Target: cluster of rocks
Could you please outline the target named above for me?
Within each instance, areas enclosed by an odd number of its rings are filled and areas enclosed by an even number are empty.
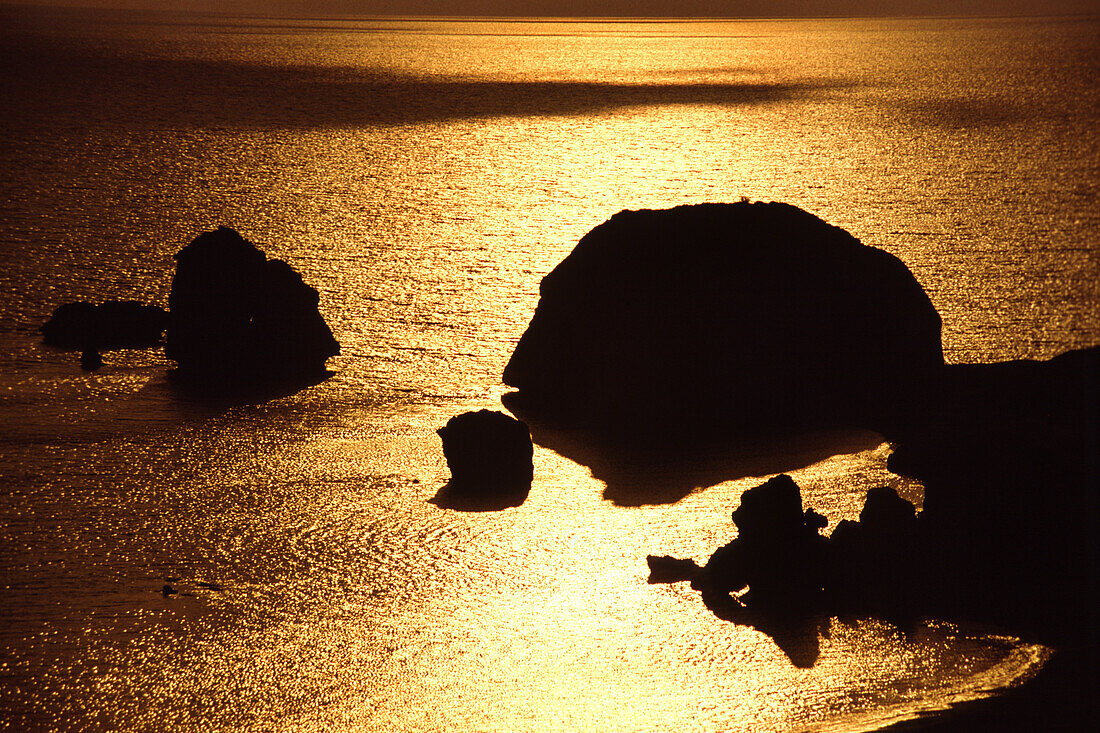
[[[113,301],[97,305],[81,302],[60,306],[41,330],[46,344],[82,350],[82,367],[91,370],[103,364],[98,351],[128,347],[141,348],[158,346],[166,332],[165,355],[177,363],[176,377],[197,386],[218,389],[250,386],[258,382],[312,382],[324,377],[326,359],[339,353],[339,345],[319,311],[319,293],[284,261],[270,258],[232,229],[224,227],[202,234],[176,254],[177,266],[169,299],[169,310],[132,301]]]
[[[1019,362],[952,373],[942,401],[931,402],[926,422],[914,421],[888,464],[892,470],[919,478],[925,487],[922,512],[887,486],[870,489],[858,521],[841,520],[827,538],[820,533],[827,521],[811,509],[803,510],[799,488],[785,475],[745,492],[733,517],[739,536],[714,552],[703,568],[688,560],[650,556],[650,582],[691,581],[711,609],[744,608],[755,623],[813,616],[874,616],[906,626],[923,617],[980,621],[1034,640],[1081,649],[1086,657],[1100,651],[1096,625],[1098,540],[1100,524],[1097,501],[1100,348],[1069,353],[1048,362]]]
[[[940,318],[920,285],[901,261],[790,205],[742,202],[623,212],[591,231],[541,283],[539,304],[502,377],[515,389],[508,406],[543,425],[595,428],[606,445],[666,445],[675,441],[737,444],[745,435],[782,439],[808,429],[835,426],[875,429],[895,445],[889,468],[920,479],[926,489],[922,514],[887,488],[871,489],[859,522],[841,522],[828,539],[820,534],[824,518],[803,510],[796,486],[782,476],[746,494],[735,517],[740,536],[716,552],[704,569],[674,558],[651,558],[654,579],[692,579],[711,601],[723,596],[770,614],[796,608],[897,617],[919,613],[987,620],[1055,641],[1089,634],[1094,649],[1098,516],[1096,495],[1100,348],[1086,349],[1045,361],[947,367],[943,361]],[[1024,604],[1018,598],[1024,584],[1033,591]]]
[[[870,490],[858,522],[843,520],[828,538],[820,533],[829,521],[811,508],[803,509],[800,489],[788,475],[781,475],[745,492],[732,516],[739,536],[713,553],[705,565],[666,556],[648,556],[651,583],[689,581],[710,607],[732,600],[761,617],[779,619],[819,615],[875,615],[894,619],[911,614],[920,573],[916,508],[887,486]]]
[[[823,426],[871,428],[896,444],[889,468],[919,478],[926,488],[922,514],[888,488],[871,489],[858,522],[842,521],[827,538],[825,517],[802,508],[800,491],[783,475],[745,493],[733,518],[739,533],[701,568],[690,560],[650,557],[653,581],[691,580],[711,606],[722,601],[768,616],[812,612],[871,614],[895,619],[922,612],[992,620],[1062,637],[1095,628],[1097,541],[1097,391],[1100,349],[1085,349],[1048,361],[945,367],[940,339],[941,320],[922,288],[900,260],[791,205],[742,202],[623,212],[591,231],[541,283],[539,305],[503,373],[503,382],[518,389],[511,402],[542,425],[595,426],[614,443],[644,449],[655,442],[737,441],[739,436],[783,436]],[[319,296],[287,263],[268,257],[236,232],[224,227],[201,235],[179,253],[167,311],[131,302],[63,305],[42,329],[47,344],[83,350],[85,368],[96,368],[101,349],[156,345],[166,333],[165,354],[178,363],[177,376],[195,385],[232,388],[271,380],[296,383],[317,380],[340,347],[318,310]],[[433,501],[455,509],[484,510],[515,506],[527,498],[533,475],[531,436],[525,423],[485,410],[458,416],[439,431],[452,479]],[[1032,589],[1026,604],[1018,601],[1023,586]]]

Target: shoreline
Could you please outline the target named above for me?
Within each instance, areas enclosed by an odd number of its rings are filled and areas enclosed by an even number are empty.
[[[1033,677],[992,696],[951,705],[947,710],[920,715],[916,718],[892,723],[876,730],[892,733],[950,733],[956,731],[971,731],[1026,732],[1047,730],[1056,731],[1070,731],[1085,730],[1094,725],[1100,712],[1096,697],[1098,679],[1096,666],[1088,663],[1086,650],[1056,650],[1055,654]]]

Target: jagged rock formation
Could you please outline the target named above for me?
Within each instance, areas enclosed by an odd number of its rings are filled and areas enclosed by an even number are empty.
[[[203,233],[176,255],[177,265],[169,301],[170,316],[165,353],[178,364],[178,377],[204,385],[247,384],[254,381],[311,381],[324,377],[326,359],[339,353],[339,345],[318,310],[319,292],[304,283],[300,275],[282,260],[268,260],[263,252],[230,228],[222,227],[215,231]]]
[[[49,320],[41,327],[44,343],[55,347],[85,350],[105,350],[121,348],[144,348],[158,345],[167,326],[168,314],[160,307],[142,304],[135,301],[108,301],[98,305],[82,301],[63,305],[55,309]]]
[[[898,496],[893,489],[884,486],[870,489],[857,522],[842,520],[834,529],[829,539],[828,573],[824,583],[834,609],[840,613],[854,613],[878,616],[907,624],[913,613],[929,612],[934,606],[921,597],[926,593],[928,570],[925,537],[920,534],[916,510],[912,503]]]
[[[623,211],[591,231],[541,283],[539,305],[504,372],[503,382],[518,389],[526,410],[574,421],[596,422],[617,429],[670,433],[689,424],[695,428],[788,429],[829,423],[877,427],[921,383],[935,375],[943,364],[939,317],[926,295],[902,262],[886,252],[865,246],[848,233],[788,204],[743,202],[684,206],[662,211]]]
[[[922,408],[889,436],[896,447],[887,464],[891,471],[919,478],[926,489],[919,524],[926,547],[924,566],[952,570],[937,573],[938,598],[949,608],[964,609],[968,615],[1058,638],[1088,636],[1087,645],[1100,654],[1095,610],[1100,604],[1100,496],[1100,346],[1065,353],[1048,361],[1018,361],[993,364],[951,366],[921,400]],[[1016,598],[1026,585],[1026,603]]]
[[[704,602],[718,614],[763,628],[782,628],[793,622],[821,616],[877,616],[905,624],[924,613],[943,609],[937,595],[940,576],[927,570],[924,561],[928,549],[925,537],[920,534],[914,506],[888,487],[871,488],[858,522],[842,521],[829,538],[820,534],[828,520],[811,508],[803,510],[800,489],[789,476],[781,475],[745,492],[733,517],[739,536],[714,552],[703,568],[675,558],[649,556],[650,583],[690,580],[693,587],[701,592]]]
[[[781,475],[743,493],[739,508],[731,515],[740,532],[735,540],[715,551],[706,565],[698,585],[706,593],[727,594],[749,588],[745,602],[751,601],[780,613],[792,607],[816,604],[815,597],[824,586],[825,540],[817,531],[825,525],[825,519],[811,509],[804,512],[799,488],[789,476]]]
[[[948,368],[922,397],[924,407],[896,431],[897,447],[887,466],[917,477],[924,483],[924,507],[921,513],[887,486],[870,489],[858,522],[841,521],[827,539],[817,533],[827,522],[811,510],[803,511],[798,487],[784,475],[746,492],[733,516],[740,536],[714,552],[706,566],[695,571],[672,558],[650,558],[651,582],[671,582],[689,577],[709,607],[729,618],[751,618],[758,627],[780,618],[814,616],[876,616],[905,625],[921,617],[977,620],[1038,641],[1079,648],[1078,656],[1092,660],[1100,649],[1096,620],[1100,526],[1098,499],[1100,347],[1067,353],[1047,362],[1028,361]],[[747,617],[729,609],[751,611]]]
[[[437,431],[442,441],[442,446],[452,477],[448,485],[435,498],[435,503],[451,508],[474,510],[498,509],[522,504],[530,490],[533,478],[533,446],[527,425],[497,411],[481,410],[452,417],[445,426]]]

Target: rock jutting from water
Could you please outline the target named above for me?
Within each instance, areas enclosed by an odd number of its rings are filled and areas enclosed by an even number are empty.
[[[829,538],[820,534],[828,520],[812,509],[803,509],[800,489],[788,475],[781,475],[745,492],[732,516],[739,536],[716,550],[702,568],[692,562],[664,556],[649,556],[650,584],[689,580],[707,606],[723,618],[741,619],[765,629],[782,628],[793,620],[824,616],[876,616],[906,623],[923,613],[944,608],[921,563],[925,540],[919,535],[915,507],[886,486],[870,490],[858,522],[842,521]]]
[[[793,608],[818,607],[819,597],[826,583],[826,539],[818,533],[827,521],[811,509],[803,511],[800,489],[789,476],[781,475],[743,493],[739,508],[731,514],[739,533],[736,539],[715,551],[700,573],[692,579],[693,586],[701,590],[705,597],[739,592],[748,587],[744,602],[750,599],[755,606],[781,614]]]
[[[570,254],[541,281],[539,303],[504,372],[502,381],[517,389],[525,412],[625,429],[671,433],[687,424],[741,429],[793,429],[824,424],[855,424],[872,427],[894,415],[900,403],[942,368],[941,321],[926,294],[902,262],[889,253],[862,244],[851,235],[792,205],[743,201],[735,204],[702,204],[657,211],[623,211],[585,235]]]
[[[524,423],[502,413],[488,410],[481,410],[452,417],[444,427],[437,430],[452,479],[433,501],[448,508],[475,510],[498,509],[522,504],[530,490],[533,478],[533,445],[528,428]]]
[[[61,348],[97,351],[124,348],[144,348],[159,345],[168,322],[168,313],[162,308],[133,301],[107,301],[98,305],[84,301],[62,305],[55,309],[49,320],[40,329],[45,344]]]
[[[283,260],[268,259],[264,253],[232,229],[220,227],[215,231],[203,233],[176,255],[177,265],[169,300],[170,319],[164,353],[178,364],[177,376],[188,382],[217,387],[261,381],[312,381],[324,378],[326,359],[339,353],[339,345],[319,311],[319,292],[303,282],[302,277]]]

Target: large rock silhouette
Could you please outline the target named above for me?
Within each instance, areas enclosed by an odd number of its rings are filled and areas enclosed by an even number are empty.
[[[784,203],[704,204],[670,209],[621,212],[583,237],[571,254],[541,281],[539,305],[503,374],[504,383],[515,387],[527,413],[670,435],[686,426],[746,429],[797,429],[825,424],[875,425],[892,417],[916,387],[936,374],[943,365],[939,317],[924,291],[901,261],[802,210]]]
[[[312,381],[324,377],[326,359],[339,353],[339,345],[318,310],[319,292],[304,283],[300,275],[282,260],[268,260],[263,252],[230,228],[220,227],[216,231],[203,233],[176,255],[177,265],[169,300],[170,322],[167,332],[166,355],[177,362],[180,378],[210,386],[219,386],[278,381]]]

